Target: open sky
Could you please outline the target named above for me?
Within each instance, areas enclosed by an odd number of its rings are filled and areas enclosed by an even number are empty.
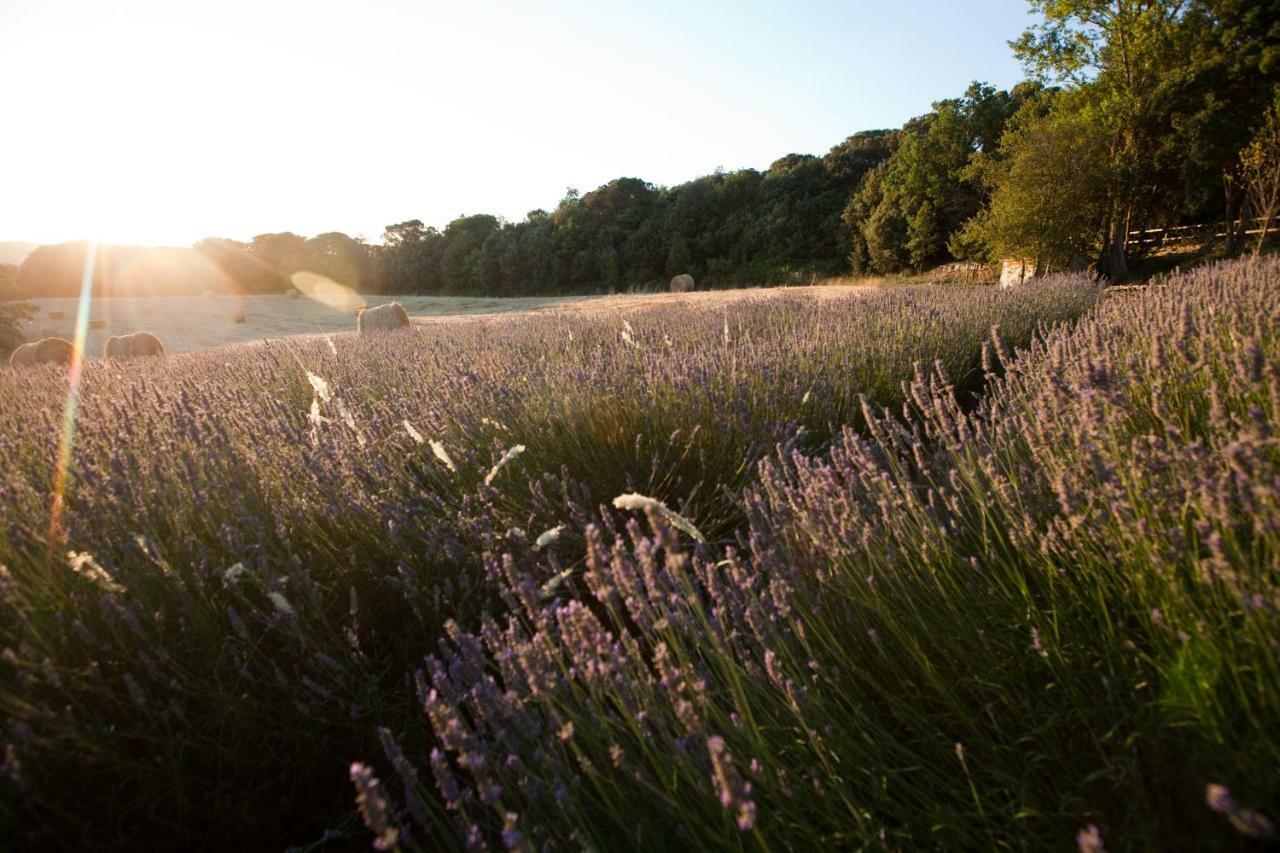
[[[431,0],[0,0],[0,239],[51,241],[78,239],[183,245],[209,235],[243,239],[259,232],[288,230],[307,235],[335,229],[377,241],[384,225],[413,218],[441,227],[457,215],[488,211],[518,221],[532,208],[553,208],[570,185],[584,192],[619,175],[670,185],[722,168],[763,167],[788,152],[821,153],[856,130],[895,126],[978,79],[1006,88],[1023,76],[1006,43],[1029,23],[1026,0],[847,0],[700,2],[579,0],[438,2]]]

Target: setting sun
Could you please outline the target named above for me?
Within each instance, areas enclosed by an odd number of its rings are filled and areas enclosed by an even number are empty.
[[[984,40],[994,58],[973,66],[974,50],[944,58],[952,70],[947,83],[902,73],[901,60],[884,43],[836,37],[827,18],[882,18],[883,13],[816,3],[811,19],[761,7],[770,29],[726,40],[734,26],[718,12],[665,3],[628,7],[569,1],[546,8],[502,0],[472,3],[385,1],[371,3],[130,0],[109,4],[80,0],[9,0],[0,6],[0,78],[10,82],[4,104],[10,130],[0,142],[7,205],[0,209],[0,238],[52,241],[86,238],[140,244],[188,245],[204,237],[246,239],[256,233],[291,230],[304,235],[337,230],[376,241],[386,224],[417,218],[439,228],[461,213],[492,212],[518,222],[531,208],[551,209],[570,185],[588,189],[624,173],[667,185],[722,167],[763,167],[787,151],[823,151],[852,127],[895,126],[975,76],[1010,82],[1017,73],[994,22],[1019,8],[1020,0],[1004,0],[1005,11],[937,11],[936,30]],[[899,78],[892,93],[868,82],[888,75]],[[816,42],[831,47],[820,57],[808,46]]]

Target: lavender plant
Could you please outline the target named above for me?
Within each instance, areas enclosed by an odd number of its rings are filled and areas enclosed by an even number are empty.
[[[417,330],[376,340],[342,337],[216,351],[146,364],[88,364],[80,386],[65,492],[52,494],[68,396],[67,376],[52,369],[0,370],[0,648],[0,711],[6,748],[0,824],[6,837],[50,845],[270,846],[363,835],[361,813],[385,847],[475,842],[540,845],[559,812],[530,810],[511,774],[526,773],[572,816],[577,837],[605,840],[612,820],[674,834],[711,843],[777,831],[752,758],[776,744],[790,785],[815,785],[809,753],[792,742],[743,741],[725,722],[721,679],[783,720],[808,687],[794,619],[824,618],[836,601],[814,590],[817,563],[766,499],[781,462],[758,485],[760,459],[819,453],[882,420],[868,405],[900,406],[915,364],[937,362],[963,386],[962,408],[977,405],[982,342],[997,325],[1004,340],[1027,345],[1042,326],[1077,316],[1097,299],[1092,285],[1067,279],[1020,291],[904,289],[840,300],[775,299],[715,310],[665,309],[593,319],[559,317]],[[440,710],[445,690],[478,691],[502,668],[500,637],[552,676],[566,651],[612,641],[616,660],[588,690],[568,668],[560,675],[576,700],[536,700],[504,722]],[[612,541],[649,542],[633,525],[640,496],[662,507],[649,563]],[[713,787],[711,822],[666,819],[683,797]],[[602,801],[587,795],[585,762],[612,775],[636,769]],[[637,715],[607,744],[612,694],[624,684]],[[610,580],[613,561],[640,560],[652,577]],[[733,592],[722,617],[708,609],[714,582]],[[685,520],[706,542],[674,541],[671,519]],[[527,736],[500,754],[466,745]],[[793,577],[773,571],[772,560],[794,561]],[[496,702],[517,688],[495,680]],[[556,748],[537,752],[549,730]]]
[[[434,744],[420,777],[402,763],[397,772],[405,801],[442,800],[460,840],[515,849],[843,847],[981,849],[1000,847],[1107,849],[1227,849],[1275,840],[1280,680],[1280,534],[1280,263],[1222,265],[1179,277],[1161,291],[1107,301],[1085,322],[1055,331],[1019,351],[997,335],[986,353],[991,391],[972,412],[963,410],[944,365],[914,376],[900,414],[865,401],[862,430],[847,429],[825,453],[779,450],[744,497],[750,523],[736,548],[708,555],[655,508],[621,526],[606,514],[587,529],[586,563],[550,600],[538,594],[537,576],[507,560],[493,572],[508,601],[506,614],[469,631],[450,624],[448,639],[416,677]],[[405,848],[431,847],[433,827],[401,808]]]

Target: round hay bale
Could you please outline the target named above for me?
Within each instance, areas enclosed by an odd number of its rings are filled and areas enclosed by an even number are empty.
[[[693,277],[688,274],[680,274],[672,277],[669,287],[670,292],[677,293],[681,293],[690,292],[694,290],[695,285]]]
[[[157,336],[148,332],[142,331],[131,334],[113,337],[106,342],[104,349],[104,359],[122,359],[152,356],[163,356],[166,348]]]
[[[410,321],[406,311],[400,303],[392,302],[386,304],[360,310],[357,315],[357,328],[359,333],[363,335],[377,332],[392,331],[409,327]]]
[[[38,341],[22,345],[13,352],[10,359],[10,364],[15,367],[50,363],[68,365],[73,361],[78,353],[72,343],[61,338],[49,337]]]

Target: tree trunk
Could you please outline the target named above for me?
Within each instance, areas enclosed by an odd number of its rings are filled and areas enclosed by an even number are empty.
[[[1242,190],[1229,174],[1224,174],[1224,191],[1225,203],[1224,208],[1226,243],[1225,250],[1228,255],[1234,252],[1238,247],[1243,236],[1243,217],[1240,202],[1242,194]],[[1237,223],[1239,217],[1241,222]]]
[[[1128,217],[1116,209],[1112,218],[1112,231],[1108,257],[1108,274],[1112,283],[1117,283],[1128,277],[1129,273],[1126,252],[1126,247],[1128,224]]]

